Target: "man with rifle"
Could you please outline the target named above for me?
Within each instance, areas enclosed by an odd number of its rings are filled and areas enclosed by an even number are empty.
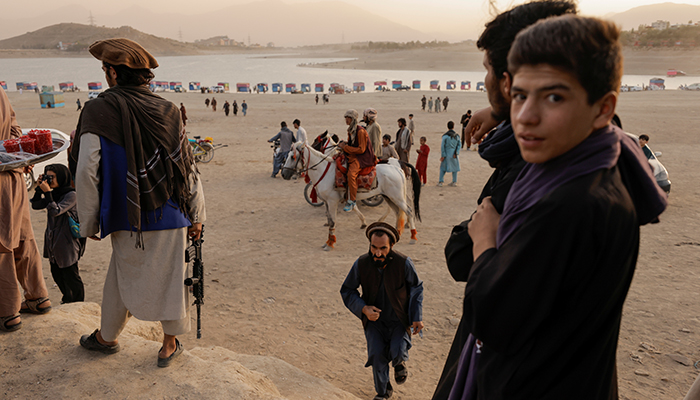
[[[166,368],[182,351],[182,346],[176,337],[190,331],[188,291],[184,284],[186,272],[185,251],[189,237],[199,238],[205,217],[204,198],[201,185],[177,106],[150,91],[147,84],[155,77],[151,70],[159,65],[152,55],[137,43],[127,39],[110,39],[93,43],[88,51],[101,62],[109,89],[84,105],[70,159],[71,168],[75,176],[81,235],[98,240],[111,236],[112,254],[104,286],[100,329],[80,338],[80,345],[89,350],[112,354],[121,350],[117,339],[131,315],[141,320],[161,322],[164,334],[163,344],[158,354],[157,365]]]

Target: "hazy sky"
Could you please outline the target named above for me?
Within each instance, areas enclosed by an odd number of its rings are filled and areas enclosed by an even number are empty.
[[[49,11],[65,5],[77,4],[93,10],[93,13],[110,13],[118,11],[132,5],[138,5],[151,9],[166,9],[177,12],[195,14],[199,12],[211,11],[237,4],[249,3],[256,0],[201,0],[194,2],[190,0],[124,0],[117,2],[106,2],[102,0],[33,0],[29,2],[3,2],[3,13],[7,16],[12,14],[26,16],[39,10]],[[451,19],[454,15],[449,12],[456,11],[463,13],[480,13],[486,18],[488,11],[485,0],[346,0],[347,3],[354,4],[375,12],[398,22],[407,20],[411,21],[426,16],[426,7],[430,10],[429,14]],[[583,14],[602,16],[612,12],[621,12],[637,6],[664,2],[664,0],[579,0],[579,6]],[[512,1],[498,0],[499,9],[507,9],[510,5],[524,3],[520,0]],[[334,0],[282,0],[288,3],[309,3]],[[700,0],[688,0],[675,2],[679,3],[700,5]],[[430,27],[426,30],[438,30],[440,25]]]
[[[476,38],[483,28],[484,23],[491,19],[487,0],[341,0],[428,34],[432,38],[455,41],[470,38]],[[70,5],[80,5],[91,11],[100,25],[100,15],[109,16],[132,6],[138,6],[150,9],[195,16],[200,13],[215,11],[234,5],[255,2],[256,0],[122,0],[116,2],[106,2],[102,0],[33,0],[28,2],[16,1],[4,1],[2,19],[17,17],[25,18],[51,12],[58,8]],[[662,0],[579,0],[581,14],[599,16],[625,11],[638,6],[665,2]],[[497,0],[498,10],[505,10],[512,6],[526,2],[526,0]],[[335,0],[280,0],[287,3],[300,3],[331,2]],[[700,0],[675,1],[675,2],[696,5],[700,5]],[[87,23],[87,15],[83,20],[82,15],[73,22]],[[235,20],[228,24],[223,22],[222,26],[235,26]],[[193,40],[197,38],[186,37],[185,40]]]

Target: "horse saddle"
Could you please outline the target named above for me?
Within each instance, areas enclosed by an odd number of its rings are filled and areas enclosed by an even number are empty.
[[[377,188],[376,169],[375,165],[374,166],[366,167],[360,170],[357,179],[358,192],[367,192]],[[347,160],[345,155],[342,153],[335,157],[335,161],[337,166],[335,180],[335,189],[341,191],[347,190]]]

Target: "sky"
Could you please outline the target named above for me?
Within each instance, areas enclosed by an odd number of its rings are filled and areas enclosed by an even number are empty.
[[[487,0],[341,0],[348,3],[429,34],[435,38],[453,41],[457,38],[476,38],[483,28],[484,23],[491,19]],[[99,25],[99,16],[114,14],[128,7],[135,5],[153,10],[162,10],[189,15],[214,11],[237,4],[251,3],[257,0],[201,0],[194,2],[190,0],[123,0],[116,2],[106,2],[102,0],[33,0],[29,2],[4,2],[2,19],[14,16],[30,17],[37,14],[37,10],[51,11],[63,6],[80,5],[92,11]],[[579,0],[580,14],[598,16],[621,12],[638,6],[665,2],[664,0]],[[512,6],[526,2],[526,0],[496,0],[498,9],[502,11]],[[326,2],[335,0],[281,0],[287,3],[301,3]],[[675,0],[676,3],[700,5],[700,0]]]

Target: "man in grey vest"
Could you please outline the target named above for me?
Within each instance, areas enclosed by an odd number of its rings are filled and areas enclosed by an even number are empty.
[[[372,366],[376,395],[374,400],[386,399],[392,396],[393,390],[389,375],[389,362],[394,368],[394,376],[397,384],[403,384],[409,375],[406,364],[411,343],[411,334],[419,334],[423,328],[422,315],[423,285],[410,258],[393,250],[393,245],[401,238],[395,228],[385,222],[375,222],[367,228],[366,235],[370,242],[369,252],[359,257],[355,262],[340,290],[345,306],[362,321],[367,342],[368,360],[365,366]],[[362,296],[357,290],[362,286]]]

